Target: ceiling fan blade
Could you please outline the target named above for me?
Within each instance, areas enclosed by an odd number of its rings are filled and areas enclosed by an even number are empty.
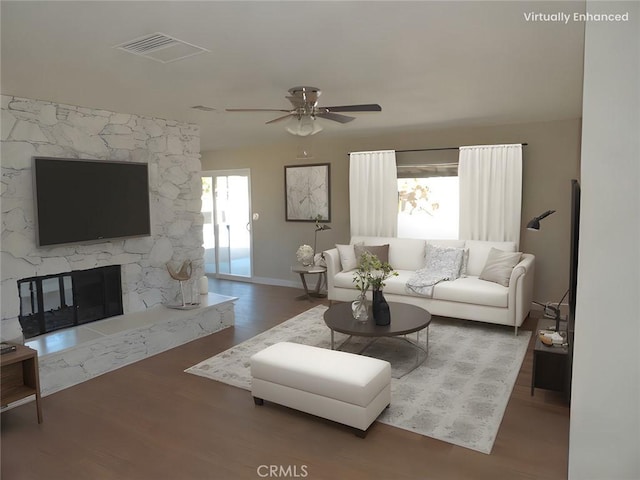
[[[281,109],[257,109],[237,108],[227,108],[226,111],[231,112],[258,112],[262,111],[267,112],[285,112],[289,113],[290,111],[291,110]]]
[[[323,107],[319,108],[328,112],[378,112],[382,110],[381,106],[377,104],[364,104],[360,105],[347,105],[341,106]]]
[[[280,121],[281,121],[290,117],[294,115],[293,113],[288,113],[288,114],[274,119],[266,122],[264,123],[269,124],[274,123]]]
[[[355,119],[355,117],[352,117],[344,115],[328,112],[324,113],[320,113],[316,114],[316,117],[335,121],[343,124],[351,121]]]

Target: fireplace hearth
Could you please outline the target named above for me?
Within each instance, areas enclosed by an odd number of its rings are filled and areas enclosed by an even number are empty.
[[[60,329],[71,327],[122,314],[123,312],[121,278],[121,265],[115,265],[79,271],[23,279],[18,281],[18,288],[20,299],[20,310],[19,321],[25,338],[30,338]]]

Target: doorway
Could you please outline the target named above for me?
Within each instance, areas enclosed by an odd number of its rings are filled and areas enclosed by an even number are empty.
[[[204,217],[203,232],[203,244],[205,251],[205,274],[218,278],[241,279],[250,279],[252,275],[252,236],[250,186],[250,169],[231,170],[208,171],[202,173],[202,213]]]

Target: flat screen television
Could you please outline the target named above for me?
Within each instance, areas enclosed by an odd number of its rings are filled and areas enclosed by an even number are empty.
[[[150,213],[148,167],[146,163],[34,157],[33,167],[36,214],[36,236],[38,246],[46,246],[75,243],[88,243],[110,239],[150,235]]]
[[[567,327],[568,356],[565,391],[568,399],[570,399],[571,392],[572,370],[572,365],[576,319],[576,301],[577,291],[578,269],[579,234],[580,224],[580,211],[581,189],[579,181],[574,178],[571,182],[571,229],[570,236],[571,240],[570,247],[569,295],[569,307]]]

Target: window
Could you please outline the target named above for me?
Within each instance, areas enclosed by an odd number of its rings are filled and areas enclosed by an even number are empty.
[[[459,183],[457,167],[458,150],[447,151],[397,152],[399,210],[398,215],[398,237],[438,239],[457,239],[459,224]]]

